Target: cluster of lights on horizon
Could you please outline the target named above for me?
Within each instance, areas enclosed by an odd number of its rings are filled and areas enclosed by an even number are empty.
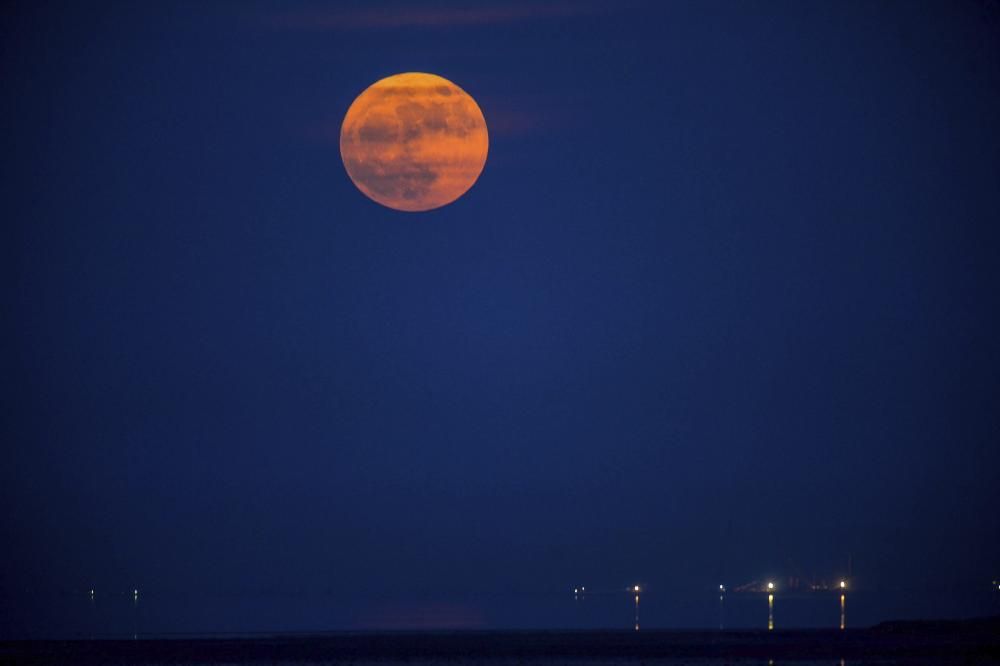
[[[846,592],[848,585],[846,580],[841,579],[837,585],[841,592],[839,596],[840,608],[840,620],[839,629],[844,630],[846,626]],[[768,581],[766,585],[769,615],[768,622],[768,630],[774,630],[773,606],[776,589],[775,581]],[[638,610],[641,585],[635,584],[625,589],[634,595],[635,611],[635,631],[639,630]],[[724,596],[728,590],[725,584],[719,584],[720,614],[723,610],[721,605],[724,601]],[[586,586],[580,586],[572,589],[576,597],[586,592]],[[135,587],[132,591],[133,600],[137,602],[139,595],[139,589]],[[993,580],[991,586],[1000,593],[1000,581]],[[90,599],[94,601],[96,592],[93,587],[88,590]],[[720,629],[724,628],[721,614],[720,615]]]
[[[767,591],[768,609],[768,631],[774,630],[774,599],[777,587],[774,581],[767,581],[763,588]],[[846,624],[846,600],[847,580],[841,578],[837,585],[839,592],[840,617],[839,628],[844,631]],[[725,629],[725,597],[728,589],[725,584],[719,584],[719,630]],[[737,592],[748,591],[744,588],[737,588]],[[813,587],[814,590],[821,589],[830,589],[825,587]],[[1000,589],[1000,584],[994,581],[995,585]],[[749,591],[761,591],[759,588]]]
[[[839,599],[840,611],[840,617],[839,628],[843,631],[846,627],[846,592],[848,585],[847,579],[840,579],[837,586],[840,591]],[[774,581],[768,581],[765,586],[768,594],[768,630],[774,630],[774,618],[773,614],[774,598],[777,588]],[[625,589],[630,593],[634,594],[635,614],[634,630],[639,631],[639,620],[638,615],[640,596],[642,589],[640,585],[636,584]],[[719,584],[720,618],[720,630],[724,625],[722,612],[725,595],[728,591],[725,584]],[[574,596],[578,597],[586,592],[586,586],[573,587]],[[992,580],[990,586],[1000,593],[1000,581]],[[132,593],[133,600],[137,602],[139,595],[139,588],[133,588]],[[95,600],[96,591],[93,587],[88,590],[90,600]]]

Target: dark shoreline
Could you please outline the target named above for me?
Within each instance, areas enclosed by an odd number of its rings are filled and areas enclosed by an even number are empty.
[[[553,659],[610,659],[633,660],[704,659],[788,659],[931,658],[979,662],[1000,660],[1000,617],[956,622],[888,622],[866,629],[838,630],[732,631],[685,631],[645,630],[638,633],[625,631],[415,632],[373,632],[221,638],[162,638],[131,640],[57,640],[0,642],[0,661],[31,664],[73,663],[78,664],[227,662],[408,661],[432,660],[463,661],[503,660],[512,661],[545,661]]]

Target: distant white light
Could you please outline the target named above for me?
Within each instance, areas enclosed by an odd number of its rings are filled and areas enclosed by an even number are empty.
[[[640,587],[637,585],[634,586],[634,591],[638,593],[640,591]]]
[[[842,580],[840,582],[840,588],[842,589],[846,588],[846,581]]]
[[[719,585],[719,590],[722,591],[726,590],[725,589],[725,586],[722,584]]]
[[[768,582],[767,585],[767,589],[769,590],[773,590],[774,588],[774,583],[772,582]]]

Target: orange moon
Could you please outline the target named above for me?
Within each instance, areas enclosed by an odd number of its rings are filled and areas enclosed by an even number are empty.
[[[458,86],[444,78],[428,73],[402,73],[376,81],[356,98],[348,110],[341,127],[340,148],[343,162],[351,181],[369,198],[392,209],[413,212],[435,209],[455,201],[472,187],[482,172],[488,152],[488,134],[485,119],[474,99]]]

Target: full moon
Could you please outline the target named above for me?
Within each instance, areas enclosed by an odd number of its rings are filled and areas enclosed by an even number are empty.
[[[450,80],[428,73],[402,73],[379,80],[360,94],[347,111],[340,133],[340,149],[343,162],[350,179],[369,198],[392,209],[411,212],[432,210],[451,203],[468,191],[477,180],[485,164],[488,150],[488,135],[484,116],[473,98]]]

